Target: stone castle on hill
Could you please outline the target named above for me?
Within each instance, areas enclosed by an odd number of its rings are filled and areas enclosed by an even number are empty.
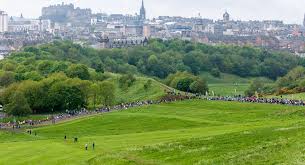
[[[85,23],[83,22],[90,23],[90,21],[92,13],[91,9],[82,9],[78,7],[76,9],[73,4],[66,4],[62,3],[61,5],[53,5],[46,7],[42,8],[42,14],[41,19],[47,19],[52,21],[53,22],[62,22],[62,23],[66,22],[70,22],[74,24],[83,23],[81,24]]]

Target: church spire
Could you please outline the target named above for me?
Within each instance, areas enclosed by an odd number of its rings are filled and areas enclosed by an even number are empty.
[[[144,5],[144,0],[142,0],[142,5],[140,11],[140,18],[144,20],[146,19],[146,11]]]

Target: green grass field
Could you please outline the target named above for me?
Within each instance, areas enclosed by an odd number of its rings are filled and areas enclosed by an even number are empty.
[[[305,164],[305,107],[296,107],[276,105],[224,102],[210,102],[199,100],[194,100],[136,108],[125,111],[111,113],[85,118],[50,126],[36,128],[37,136],[31,135],[21,132],[0,132],[0,164],[19,165],[54,165],[89,164],[93,165],[108,164],[120,165],[127,164],[133,165],[168,164],[178,165],[201,164],[300,164]],[[79,143],[73,143],[72,137],[78,137]],[[95,151],[91,146],[92,141],[96,143]],[[85,144],[89,144],[89,151],[84,150]],[[69,140],[63,139],[66,134]]]
[[[202,72],[200,76],[206,80],[207,80],[209,88],[210,94],[211,96],[214,91],[215,96],[216,95],[225,96],[244,95],[245,92],[249,87],[251,83],[255,78],[245,78],[230,74],[223,73],[222,72],[220,77],[215,77],[210,74],[211,73],[206,72]],[[269,84],[273,83],[272,80],[266,78],[260,77],[258,78],[264,83]]]
[[[208,81],[209,84],[243,84],[250,84],[254,79],[259,78],[262,82],[267,83],[272,83],[273,81],[267,78],[261,77],[248,77],[246,78],[240,77],[236,75],[224,73],[221,73],[220,77],[216,77],[212,76],[209,72],[203,72],[199,75],[203,78]]]
[[[244,95],[245,91],[249,88],[250,84],[232,84],[226,83],[224,84],[209,84],[209,87],[210,95],[214,92],[215,95],[226,96],[243,95]]]
[[[117,79],[112,79],[111,81],[115,82],[116,85],[118,90],[116,92],[116,103],[129,102],[137,101],[142,100],[157,100],[159,99],[167,93],[164,92],[164,88],[165,89],[163,85],[155,80],[147,78],[141,77],[137,77],[137,78],[134,84],[130,87],[126,89],[123,89],[119,87],[119,84]],[[149,80],[153,81],[150,88],[146,90],[144,88],[144,84]]]
[[[120,87],[119,78],[123,75],[111,73],[106,74],[110,77],[107,80],[115,84],[116,88],[115,96],[116,96],[114,103],[117,104],[129,102],[139,101],[150,100],[158,100],[162,97],[166,95],[166,92],[163,91],[168,87],[163,84],[155,80],[150,78],[137,76],[135,82],[129,87]],[[151,81],[151,86],[145,90],[144,86],[150,79]]]

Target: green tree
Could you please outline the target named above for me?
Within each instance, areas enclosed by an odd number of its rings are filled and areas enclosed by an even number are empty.
[[[34,113],[44,113],[48,111],[47,103],[47,99],[46,101],[48,94],[46,88],[43,83],[35,81],[29,80],[25,81],[24,81],[19,84],[18,90],[23,92],[25,97],[26,98],[29,105],[33,112]]]
[[[119,84],[121,88],[125,88],[126,89],[131,86],[133,85],[136,80],[135,76],[132,74],[124,74],[126,75],[122,75],[119,80]]]
[[[179,80],[177,84],[176,89],[187,92],[191,92],[190,85],[191,87],[191,85],[194,81],[193,79],[189,78],[186,78]]]
[[[90,87],[90,94],[92,98],[93,102],[93,106],[95,110],[97,104],[99,104],[99,100],[98,102],[99,99],[98,99],[101,92],[100,93],[100,89],[99,86],[95,83],[93,83]]]
[[[0,73],[0,86],[7,86],[13,83],[14,81],[15,83],[15,74],[13,72],[7,71],[3,71],[5,72]]]
[[[15,116],[25,116],[31,114],[31,110],[23,93],[18,91],[16,91],[12,96],[10,99],[10,103],[5,106],[5,108],[8,114]]]
[[[54,111],[74,110],[77,110],[86,106],[86,98],[85,93],[83,93],[81,89],[80,89],[76,86],[70,83],[70,84],[65,81],[60,81],[62,82],[58,82],[51,86],[49,93],[48,100],[50,105]]]
[[[213,68],[211,71],[211,75],[215,77],[219,77],[218,78],[222,75],[221,74],[218,68]]]
[[[203,79],[199,79],[195,81],[190,85],[190,89],[192,93],[206,94],[204,93],[208,92],[209,88],[208,90],[208,86],[206,82],[207,81],[201,80]]]
[[[248,96],[254,96],[256,92],[257,93],[259,94],[263,93],[264,85],[260,79],[256,79],[254,80],[253,80],[249,88],[245,91],[245,95]]]
[[[35,71],[30,71],[32,72],[28,72],[24,74],[24,79],[28,80],[39,81],[43,79],[43,78],[39,72]]]
[[[89,80],[90,78],[90,74],[87,66],[80,64],[74,64],[70,66],[69,67],[67,71],[67,75],[72,78],[79,78],[83,80]]]
[[[115,90],[116,92],[115,85],[113,83],[106,81],[105,81],[100,84],[100,92],[103,102],[103,103],[105,106],[109,106],[113,104],[115,100]]]

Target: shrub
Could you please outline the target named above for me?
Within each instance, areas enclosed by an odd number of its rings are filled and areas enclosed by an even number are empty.
[[[219,77],[218,78],[222,75],[221,74],[218,68],[213,68],[211,71],[211,75],[215,77]]]

